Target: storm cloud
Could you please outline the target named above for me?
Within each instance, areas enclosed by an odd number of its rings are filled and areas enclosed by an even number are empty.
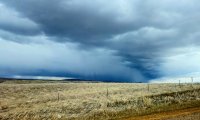
[[[151,79],[162,77],[197,73],[200,69],[198,62],[200,59],[200,41],[198,40],[200,36],[200,15],[198,11],[200,11],[200,2],[197,0],[183,0],[179,1],[169,0],[164,0],[160,1],[154,0],[117,0],[113,1],[99,0],[58,0],[44,0],[40,1],[30,0],[0,0],[0,54],[1,52],[0,66],[1,76],[18,75],[38,75],[75,77],[79,78],[118,81],[127,81],[131,82],[138,81],[147,81]]]

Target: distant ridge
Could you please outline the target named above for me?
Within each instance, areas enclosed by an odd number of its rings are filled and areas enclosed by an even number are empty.
[[[19,78],[5,77],[0,77],[0,83],[4,82],[5,81],[11,81],[20,80],[29,81],[33,80],[46,81],[50,81],[65,82],[78,82],[76,83],[81,82],[88,82],[95,83],[104,82],[102,81],[90,80],[78,79],[74,78],[64,79],[57,80],[59,79],[43,79],[37,78],[39,79],[35,78]]]
[[[50,78],[52,77],[43,77],[45,78],[41,77],[31,77],[33,78],[29,77],[30,78],[26,77],[0,77],[0,83],[4,82],[5,81],[9,81],[14,80],[12,81],[16,80],[16,81],[20,80],[29,81],[33,80],[37,81],[35,80],[40,81],[52,81],[50,82],[54,81],[57,82],[55,81],[60,82],[69,82],[78,83],[82,82],[91,83],[103,83],[101,82],[110,83],[143,83],[141,82],[128,82],[118,81],[106,80],[102,80],[86,79],[72,78],[68,78],[58,79],[55,77]],[[49,78],[51,79],[48,79]]]

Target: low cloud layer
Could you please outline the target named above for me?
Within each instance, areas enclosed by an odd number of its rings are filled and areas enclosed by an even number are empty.
[[[180,1],[168,0],[156,1],[158,0],[117,0],[114,2],[102,0],[96,0],[92,1],[88,0],[83,1],[79,0],[45,0],[41,1],[29,0],[0,0],[0,51],[1,55],[0,64],[0,76],[28,75],[37,75],[73,77],[88,79],[92,79],[118,81],[147,81],[151,79],[168,76],[173,76],[196,73],[200,71],[198,63],[200,56],[200,42],[198,39],[200,35],[200,28],[199,24],[200,18],[199,9],[200,11],[200,5],[198,0],[184,0]]]

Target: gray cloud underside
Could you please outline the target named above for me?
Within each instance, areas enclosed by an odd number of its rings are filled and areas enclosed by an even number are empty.
[[[116,71],[112,73],[113,76],[120,73],[128,79],[137,79],[137,77],[133,78],[131,74],[135,74],[140,79],[150,79],[148,78],[170,75],[176,75],[195,72],[199,71],[199,67],[197,62],[200,58],[198,53],[200,42],[198,39],[200,35],[200,26],[198,25],[200,21],[200,5],[198,0],[181,0],[183,1],[165,0],[160,1],[154,0],[116,0],[115,2],[102,0],[83,0],[45,0],[41,1],[29,0],[1,0],[0,12],[4,13],[0,15],[0,36],[4,42],[10,41],[14,41],[24,45],[24,43],[28,45],[34,41],[39,45],[47,46],[49,43],[44,41],[51,41],[60,47],[60,44],[73,44],[78,47],[73,48],[77,53],[69,58],[80,59],[87,57],[89,61],[99,61],[94,63],[90,62],[84,66],[83,66],[81,62],[75,62],[71,59],[69,59],[68,54],[61,54],[61,59],[63,59],[62,66],[68,66],[69,62],[72,65],[79,63],[80,67],[73,71],[73,73],[82,74],[86,74],[81,72],[83,67],[89,66],[95,66],[95,69],[90,69],[87,73],[95,72],[95,74],[101,74],[101,63],[101,58],[93,59],[96,54],[96,49],[103,49],[102,55],[108,59],[102,61],[116,61],[112,58],[115,57],[119,58],[117,61],[110,64],[122,66],[121,70],[127,69],[123,71],[132,71],[127,73],[120,71]],[[67,70],[60,67],[58,69],[68,72],[74,67],[70,66]],[[79,51],[93,52],[87,55],[77,52]],[[106,73],[110,74],[109,70],[114,71],[108,66]],[[46,39],[44,40],[36,36],[46,36]],[[46,66],[50,66],[54,63],[49,62]],[[47,58],[53,60],[56,58]],[[51,49],[55,49],[53,45]],[[46,51],[40,48],[41,50],[45,52]],[[66,49],[63,49],[63,53]],[[115,51],[110,53],[109,51]],[[74,56],[80,56],[77,58]]]

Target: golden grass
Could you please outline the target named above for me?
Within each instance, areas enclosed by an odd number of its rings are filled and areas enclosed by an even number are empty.
[[[114,83],[60,83],[56,82],[52,83],[40,83],[22,84],[18,84],[10,82],[5,82],[0,84],[0,119],[43,119],[118,119],[134,115],[150,114],[152,112],[159,112],[156,110],[163,110],[164,107],[172,105],[178,107],[172,109],[178,109],[182,104],[191,103],[196,103],[200,101],[200,84],[193,84],[193,86],[183,83],[181,87],[176,84],[149,84],[150,90],[148,91],[148,84]]]

